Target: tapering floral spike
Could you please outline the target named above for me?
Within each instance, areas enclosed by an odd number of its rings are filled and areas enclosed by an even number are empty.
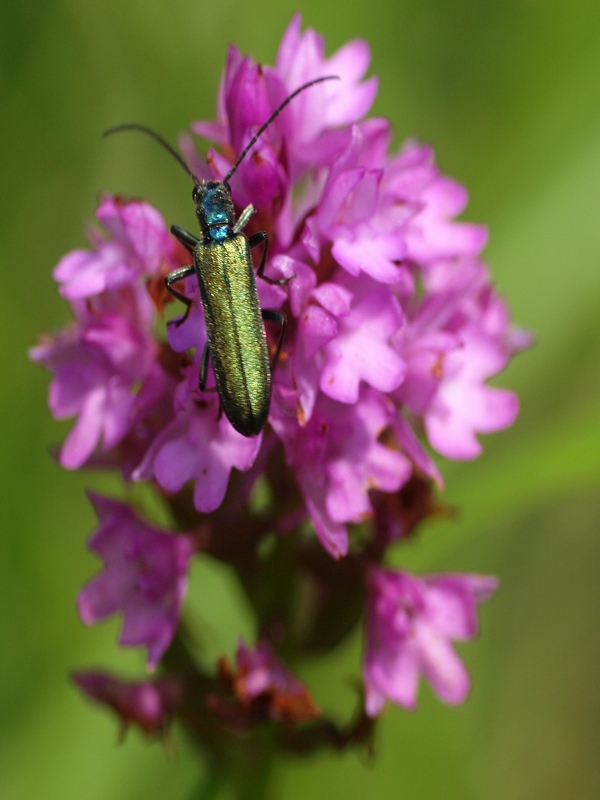
[[[388,548],[402,544],[425,518],[444,512],[434,493],[444,487],[437,454],[459,461],[481,454],[480,435],[509,427],[519,411],[514,393],[488,384],[531,339],[511,326],[507,307],[492,286],[482,252],[488,236],[485,226],[457,220],[469,200],[465,188],[439,172],[432,149],[412,141],[391,153],[392,130],[387,119],[365,118],[377,92],[377,78],[367,77],[369,45],[355,39],[327,58],[322,38],[295,16],[284,34],[274,66],[260,65],[231,46],[221,81],[214,120],[193,123],[191,131],[215,143],[203,161],[190,134],[180,144],[192,172],[201,178],[223,180],[258,130],[285,98],[310,80],[335,75],[302,91],[277,115],[229,181],[237,216],[249,203],[256,207],[244,233],[268,232],[269,244],[265,272],[275,283],[257,280],[260,307],[285,312],[288,327],[273,374],[268,424],[254,437],[241,436],[222,413],[209,358],[204,391],[198,387],[207,337],[196,274],[175,284],[191,304],[188,310],[180,303],[166,327],[162,314],[172,298],[163,282],[169,271],[190,265],[192,256],[169,232],[159,212],[143,201],[104,196],[96,214],[103,228],[90,233],[90,250],[76,250],[62,259],[53,273],[75,316],[71,327],[43,340],[30,354],[53,374],[48,401],[54,417],[75,419],[58,457],[64,468],[97,467],[118,469],[126,481],[149,481],[184,534],[159,530],[140,520],[127,504],[90,494],[100,522],[88,546],[104,560],[104,568],[78,594],[79,615],[87,625],[120,611],[124,619],[120,644],[146,647],[151,670],[159,663],[177,679],[127,685],[98,672],[75,675],[83,691],[147,732],[161,731],[174,714],[214,756],[266,723],[278,732],[268,740],[301,752],[327,743],[339,748],[370,739],[375,718],[388,701],[413,709],[421,675],[443,701],[455,705],[467,697],[470,679],[452,644],[476,636],[478,605],[496,590],[495,578],[461,574],[418,577],[385,567]],[[169,651],[182,609],[192,554],[220,559],[236,572],[256,616],[259,643],[253,650],[240,641],[234,668],[222,659],[216,674],[203,672],[183,635]],[[280,654],[304,655],[333,647],[365,617],[364,708],[348,728],[322,717],[307,689],[288,670]],[[278,340],[267,324],[268,345],[273,359]]]

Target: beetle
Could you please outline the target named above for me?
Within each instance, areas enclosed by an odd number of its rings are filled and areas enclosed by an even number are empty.
[[[207,343],[202,354],[199,373],[199,389],[205,392],[209,357],[212,362],[217,391],[222,409],[234,428],[245,437],[258,435],[266,423],[270,405],[272,378],[284,338],[287,320],[285,314],[277,309],[260,309],[251,252],[256,246],[263,245],[262,257],[256,275],[271,284],[284,285],[290,279],[274,280],[264,275],[269,243],[267,231],[259,231],[248,237],[242,231],[256,211],[252,204],[248,205],[236,220],[229,181],[257,141],[292,99],[313,85],[339,77],[331,75],[317,78],[302,85],[284,99],[251,139],[223,180],[198,180],[179,153],[151,128],[137,123],[127,123],[105,130],[103,137],[127,130],[139,131],[153,138],[177,160],[194,183],[192,195],[201,232],[200,239],[177,225],[171,226],[171,232],[193,256],[194,263],[174,270],[165,277],[165,286],[170,293],[186,305],[185,314],[173,324],[180,325],[186,320],[192,305],[192,300],[172,285],[195,274],[198,282],[207,333]],[[270,367],[264,321],[279,324],[280,330],[272,367]]]

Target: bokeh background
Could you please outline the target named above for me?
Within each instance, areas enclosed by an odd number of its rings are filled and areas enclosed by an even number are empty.
[[[518,358],[499,382],[520,392],[523,411],[512,430],[485,438],[485,454],[473,464],[442,464],[447,480],[446,500],[462,510],[455,519],[431,524],[418,543],[397,552],[397,563],[424,571],[467,570],[500,575],[502,591],[482,609],[482,636],[461,649],[473,677],[473,694],[463,708],[447,709],[423,686],[416,714],[390,707],[381,723],[376,757],[327,755],[279,766],[278,798],[531,799],[600,798],[599,656],[600,642],[600,4],[595,0],[348,0],[344,3],[303,0],[303,22],[324,34],[329,54],[350,38],[364,36],[372,46],[372,71],[382,79],[374,113],[392,118],[398,146],[408,136],[434,143],[442,170],[469,186],[471,200],[465,219],[490,224],[488,256],[498,288],[508,297],[516,320],[536,333],[537,347]],[[0,796],[5,800],[190,798],[198,781],[197,766],[185,742],[177,737],[171,754],[134,733],[119,747],[114,719],[83,701],[67,680],[70,668],[105,664],[132,676],[142,675],[143,655],[116,650],[117,621],[85,630],[75,615],[74,594],[100,565],[83,548],[95,520],[83,493],[86,485],[117,494],[119,484],[103,475],[62,472],[48,453],[69,427],[50,420],[46,407],[48,375],[25,359],[39,332],[62,326],[70,316],[51,279],[51,270],[64,252],[84,245],[83,231],[103,190],[146,197],[172,221],[194,230],[188,180],[160,149],[139,136],[99,141],[105,127],[127,120],[145,121],[172,141],[194,120],[213,116],[216,90],[228,42],[270,64],[296,5],[288,0],[259,0],[249,3],[160,0],[2,0],[0,7],[0,262],[2,273],[0,420],[1,479],[0,598]],[[227,570],[206,561],[193,572],[189,605],[203,614],[202,632],[209,654],[231,651],[238,631],[253,639],[253,621]],[[328,658],[300,669],[324,709],[348,716],[361,645],[357,634]]]

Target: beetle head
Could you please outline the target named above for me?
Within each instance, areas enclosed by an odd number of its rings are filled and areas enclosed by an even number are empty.
[[[223,182],[214,180],[198,182],[194,187],[192,195],[196,208],[197,217],[203,233],[211,238],[221,239],[225,235],[231,235],[231,229],[234,223],[234,209],[229,186]]]

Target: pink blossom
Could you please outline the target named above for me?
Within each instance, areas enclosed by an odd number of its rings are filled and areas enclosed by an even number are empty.
[[[260,641],[254,650],[249,648],[240,638],[236,654],[236,671],[234,675],[234,689],[236,694],[243,703],[248,705],[258,698],[265,698],[268,703],[270,718],[274,720],[303,721],[320,717],[320,711],[312,699],[306,686],[290,673],[282,660],[275,655],[266,641]]]
[[[377,440],[393,419],[393,407],[384,397],[373,390],[364,388],[357,404],[342,404],[325,397],[320,399],[308,423],[302,427],[289,413],[273,420],[275,429],[285,442],[287,460],[295,473],[317,534],[325,547],[336,558],[346,554],[348,546],[346,523],[361,522],[373,514],[368,492],[374,489],[391,492],[398,490],[410,476],[410,463],[403,454],[390,450]]]
[[[79,250],[71,252],[60,261],[53,275],[61,285],[61,294],[70,299],[93,296],[107,290],[114,290],[126,285],[135,283],[141,277],[155,274],[159,269],[163,259],[175,266],[173,260],[174,244],[158,211],[144,201],[126,201],[105,194],[97,211],[97,217],[111,235],[107,238],[94,231],[91,237],[94,247],[93,251]]]
[[[357,286],[357,292],[349,308],[340,314],[335,338],[326,343],[323,348],[323,367],[319,383],[322,392],[333,399],[346,403],[357,403],[361,380],[384,393],[392,391],[400,385],[404,378],[406,367],[402,359],[390,344],[390,338],[402,325],[402,311],[393,293],[383,286],[369,287],[359,294],[361,287]],[[313,296],[320,297],[316,289]]]
[[[137,682],[126,682],[115,678],[104,672],[95,670],[91,671],[77,671],[72,674],[72,678],[82,691],[93,701],[110,707],[117,713],[124,725],[134,724],[147,734],[153,734],[162,731],[166,728],[181,700],[181,690],[177,681],[171,677],[164,676],[153,681]]]
[[[449,704],[460,704],[466,699],[470,686],[469,678],[464,666],[451,645],[451,641],[464,641],[474,638],[477,632],[477,603],[488,599],[498,586],[495,578],[475,575],[448,574],[418,578],[407,573],[375,568],[370,575],[368,608],[365,627],[366,643],[364,674],[367,714],[375,717],[388,699],[406,708],[415,708],[419,677],[424,675],[440,699]]]
[[[175,392],[175,414],[172,420],[153,440],[142,461],[133,474],[134,480],[145,480],[153,476],[161,486],[169,492],[178,492],[190,479],[195,481],[194,504],[199,511],[210,512],[219,507],[225,494],[231,469],[248,470],[253,463],[261,444],[261,435],[251,438],[244,437],[235,430],[225,416],[220,412],[218,399],[214,392],[203,397],[197,392],[198,378],[198,368],[191,365],[184,370],[185,377]]]
[[[284,35],[276,60],[276,69],[283,79],[288,92],[321,75],[338,75],[340,80],[319,85],[314,93],[300,96],[297,103],[288,109],[290,148],[299,158],[312,161],[318,158],[318,151],[327,145],[324,152],[331,153],[331,141],[324,142],[324,134],[337,130],[339,139],[339,129],[358,121],[367,113],[375,97],[378,86],[377,77],[362,81],[370,61],[370,50],[365,40],[355,40],[346,44],[328,59],[324,56],[324,39],[310,28],[301,33],[301,18],[298,13],[293,18]]]
[[[91,580],[78,594],[78,607],[81,620],[89,625],[119,611],[123,613],[124,622],[120,640],[121,645],[144,646],[148,649],[148,668],[154,669],[172,639],[179,619],[187,584],[188,562],[194,551],[194,543],[189,537],[157,530],[140,520],[126,504],[90,493],[90,499],[98,515],[100,525],[88,542],[88,547],[104,560],[104,571]]]
[[[443,359],[443,373],[439,389],[424,416],[425,425],[429,441],[436,450],[451,459],[470,459],[480,454],[482,449],[474,433],[490,433],[510,426],[518,414],[518,401],[515,394],[506,390],[485,386],[484,381],[502,369],[507,364],[507,355],[496,340],[473,328],[465,328],[461,333],[458,346]]]
[[[30,351],[30,357],[56,374],[50,386],[49,403],[53,415],[59,419],[78,417],[61,449],[60,462],[66,468],[73,469],[81,467],[100,444],[105,453],[118,445],[130,430],[135,421],[146,414],[163,388],[164,375],[156,361],[157,347],[149,331],[137,326],[133,304],[125,293],[119,313],[107,312],[80,304],[77,325],[58,334],[54,339],[48,338]]]

